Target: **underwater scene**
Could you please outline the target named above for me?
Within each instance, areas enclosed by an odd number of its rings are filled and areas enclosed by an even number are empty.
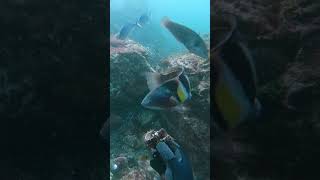
[[[319,66],[320,48],[320,20],[319,1],[309,0],[283,0],[279,1],[267,0],[216,0],[211,2],[211,49],[210,53],[211,61],[211,72],[213,76],[211,80],[211,118],[212,122],[211,133],[211,172],[215,180],[314,180],[320,177],[318,169],[320,146],[320,72]]]
[[[210,180],[210,63],[209,59],[210,35],[210,0],[204,0],[199,1],[191,0],[111,0],[110,5],[110,117],[101,132],[104,136],[108,128],[110,132],[110,179],[117,180],[160,180],[164,179],[203,180]]]

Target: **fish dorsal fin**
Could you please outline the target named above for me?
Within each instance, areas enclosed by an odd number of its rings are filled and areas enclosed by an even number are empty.
[[[150,91],[151,91],[158,87],[162,84],[161,79],[161,74],[156,72],[148,72],[145,74],[146,78],[148,87]]]
[[[148,72],[145,74],[146,76],[148,86],[150,91],[158,87],[166,82],[167,82],[175,78],[177,78],[177,80],[183,71],[183,69],[181,68],[176,67],[169,69],[170,70],[163,74],[161,74],[157,72]]]

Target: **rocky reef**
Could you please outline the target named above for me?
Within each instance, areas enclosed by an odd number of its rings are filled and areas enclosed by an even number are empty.
[[[149,55],[147,49],[139,44],[131,40],[120,40],[111,38],[110,59],[110,110],[111,114],[109,119],[110,125],[110,165],[111,169],[116,163],[117,159],[126,159],[126,162],[119,163],[127,165],[118,166],[117,170],[110,172],[112,179],[152,179],[157,175],[148,163],[140,163],[140,157],[145,157],[143,161],[147,162],[149,153],[144,146],[142,137],[144,133],[140,125],[151,121],[154,117],[152,112],[141,112],[140,102],[142,101],[143,96],[147,93],[148,89],[145,78],[144,73],[152,71],[149,62]]]
[[[187,53],[179,55],[172,56],[162,62],[160,66],[162,70],[173,67],[180,66],[184,67],[187,74],[190,80],[192,97],[191,101],[184,105],[187,109],[184,113],[167,112],[162,116],[162,120],[165,124],[164,128],[166,128],[171,135],[183,146],[188,153],[194,169],[195,176],[200,179],[205,179],[210,177],[210,159],[209,161],[210,153],[210,63],[207,61],[191,53]]]
[[[127,40],[120,43],[117,39],[111,43],[116,44],[110,51],[110,70],[111,74],[110,89],[110,100],[111,111],[113,118],[110,117],[111,142],[111,164],[114,164],[114,160],[121,155],[132,160],[127,167],[119,171],[111,172],[114,179],[152,179],[159,176],[150,166],[149,162],[151,154],[143,143],[142,135],[151,129],[156,129],[165,128],[177,141],[182,146],[188,154],[193,166],[196,179],[208,179],[210,170],[210,159],[209,161],[210,150],[210,66],[209,62],[195,55],[188,53],[184,53],[171,56],[162,61],[155,67],[151,67],[148,49],[131,40]],[[184,66],[186,73],[189,77],[192,89],[192,100],[185,105],[186,111],[180,113],[168,111],[154,111],[143,108],[140,104],[145,95],[149,92],[144,73],[154,71],[162,72],[176,66]],[[115,123],[120,121],[122,123]]]
[[[319,100],[320,96],[319,56],[320,41],[319,12],[319,2],[310,0],[286,0],[278,1],[268,0],[262,1],[252,0],[246,1],[238,0],[214,1],[211,8],[216,11],[211,14],[231,13],[237,16],[239,30],[253,55],[258,76],[258,96],[263,108],[262,118],[258,121],[251,122],[244,126],[237,128],[230,138],[213,142],[217,149],[213,153],[219,154],[221,158],[213,162],[217,179],[246,179],[250,180],[261,179],[318,179],[319,175],[314,166],[320,159],[318,152],[320,148],[319,140]],[[234,147],[235,151],[229,151],[230,147]]]

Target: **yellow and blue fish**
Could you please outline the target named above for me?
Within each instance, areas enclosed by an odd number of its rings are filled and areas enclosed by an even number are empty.
[[[150,92],[146,95],[141,104],[146,108],[156,110],[174,109],[188,100],[192,97],[190,89],[190,83],[188,78],[185,73],[183,68],[178,67],[176,68],[172,68],[169,72],[165,74],[161,74],[156,72],[152,72],[146,73],[146,77],[148,85]]]

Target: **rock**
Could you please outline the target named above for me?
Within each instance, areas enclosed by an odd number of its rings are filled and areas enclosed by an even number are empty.
[[[153,125],[158,122],[158,117],[159,117],[158,113],[153,111],[147,110],[143,110],[138,114],[136,118],[137,126],[142,132],[149,129],[150,127],[155,128],[157,128]]]
[[[123,122],[123,118],[120,116],[113,113],[110,114],[109,123],[109,127],[111,127],[110,130],[112,131],[117,129],[121,126]]]
[[[148,90],[144,74],[146,72],[151,72],[151,67],[148,62],[148,55],[146,49],[142,46],[130,40],[129,40],[122,44],[118,47],[111,47],[110,50],[110,99],[111,111],[114,113],[124,113],[120,111],[127,107],[137,107],[141,104],[142,99]]]
[[[295,63],[290,65],[286,73],[282,77],[283,88],[286,90],[285,103],[288,106],[305,111],[310,111],[312,110],[310,106],[312,106],[315,104],[312,102],[317,102],[317,100],[320,96],[320,68],[316,66],[312,66],[301,63]]]
[[[110,166],[111,168],[110,175],[111,179],[127,179],[142,178],[147,180],[152,179],[159,177],[159,174],[150,166],[149,159],[146,155],[149,153],[146,151],[140,151],[139,148],[135,148],[135,151],[133,152],[126,151],[124,154],[121,154],[114,156],[111,157],[115,157],[110,160]],[[112,167],[117,167],[115,168],[112,169]],[[118,166],[113,166],[116,164]],[[128,155],[131,154],[133,155]],[[139,180],[141,179],[136,179]]]
[[[136,135],[126,135],[124,138],[124,143],[130,147],[130,148],[137,149],[142,145],[142,140],[137,138]]]
[[[164,127],[170,135],[176,139],[179,144],[185,149],[190,158],[194,169],[195,177],[209,177],[210,168],[210,161],[208,157],[210,157],[210,99],[210,62],[190,53],[174,56],[172,56],[165,60],[160,66],[159,70],[165,71],[168,68],[179,66],[184,67],[186,74],[189,78],[191,87],[192,97],[189,103],[184,104],[187,108],[186,112],[181,113],[173,112],[167,112],[162,115],[162,124],[167,125]]]
[[[132,170],[127,174],[120,179],[123,180],[151,180],[158,179],[159,177],[159,175],[156,175],[154,171],[149,171],[141,169],[140,170],[134,169]]]
[[[127,170],[128,172],[128,159],[124,156],[119,156],[111,160],[110,167],[111,172],[113,176],[119,177],[123,176],[126,172]]]
[[[147,180],[147,177],[145,173],[141,170],[134,170],[132,171],[131,171],[126,175],[121,178],[121,180]]]

